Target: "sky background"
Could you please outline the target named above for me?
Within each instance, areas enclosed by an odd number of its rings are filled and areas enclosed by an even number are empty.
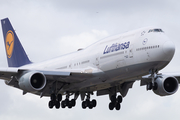
[[[52,0],[0,0],[0,20],[7,17],[9,18],[31,61],[38,62],[53,58],[67,53],[75,51],[80,48],[83,48],[105,37],[121,33],[143,27],[152,26],[156,26],[162,28],[170,39],[176,44],[176,52],[172,62],[161,72],[171,72],[180,71],[180,46],[180,0],[174,0],[113,0]],[[122,119],[130,120],[134,119],[139,120],[170,120],[168,119],[176,120],[180,119],[179,110],[180,112],[180,90],[173,95],[164,97],[157,96],[151,91],[146,91],[146,87],[140,87],[140,81],[135,82],[132,89],[130,89],[127,96],[123,100],[120,111],[110,111],[108,108],[109,100],[108,96],[102,96],[98,97],[94,96],[91,97],[97,99],[97,107],[91,110],[87,109],[83,111],[80,100],[78,99],[76,107],[72,109],[60,109],[58,110],[54,109],[50,110],[48,107],[49,98],[39,98],[39,96],[30,94],[22,95],[22,91],[5,85],[3,79],[0,83],[0,120],[47,120],[51,119],[72,120],[100,120],[98,119],[107,120],[117,120]],[[0,28],[0,67],[7,67],[6,56],[2,31]]]

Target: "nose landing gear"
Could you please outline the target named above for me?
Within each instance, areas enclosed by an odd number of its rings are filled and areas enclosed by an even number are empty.
[[[157,68],[156,70],[152,69],[148,72],[151,74],[150,78],[152,79],[151,82],[148,83],[146,87],[147,90],[153,90],[151,89],[155,90],[159,87],[158,86],[156,82],[155,81],[157,77],[157,72],[158,74]]]

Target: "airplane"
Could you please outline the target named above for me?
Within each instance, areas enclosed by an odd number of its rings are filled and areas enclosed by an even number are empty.
[[[140,85],[143,86],[145,85],[147,90],[151,90],[156,94],[160,96],[165,96],[174,94],[178,90],[178,86],[180,81],[180,73],[159,73],[160,70],[167,66],[174,56],[175,50],[175,44],[167,37],[162,29],[158,27],[147,27],[112,36],[102,39],[83,49],[79,49],[75,52],[42,62],[36,63],[31,62],[19,40],[8,18],[6,18],[1,20],[3,34],[8,64],[8,68],[0,68],[0,79],[3,79],[7,85],[23,90],[23,95],[30,93],[44,97],[51,97],[48,106],[51,110],[54,106],[56,109],[63,108],[68,108],[70,109],[76,105],[76,100],[80,97],[82,104],[81,103],[83,109],[87,108],[91,109],[97,107],[97,101],[90,98],[95,92],[97,96],[105,95],[109,95],[110,102],[108,106],[110,110],[120,110],[123,99],[127,94],[129,89],[132,88],[134,82],[140,79]],[[62,96],[66,98],[63,100]]]

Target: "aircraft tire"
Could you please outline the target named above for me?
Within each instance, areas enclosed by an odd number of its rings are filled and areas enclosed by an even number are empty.
[[[91,101],[88,107],[90,108],[88,109],[91,109],[93,108],[93,105]]]
[[[68,106],[69,104],[69,99],[65,99],[65,106]]]
[[[71,109],[72,107],[72,105],[71,101],[69,101],[68,108]]]
[[[66,107],[65,102],[66,101],[62,101],[61,103],[61,107],[64,108]]]
[[[59,109],[60,107],[60,102],[58,101],[56,101],[55,105],[56,109]]]
[[[84,100],[82,103],[82,108],[85,109],[86,109],[87,105],[86,107],[86,102]]]
[[[53,101],[49,101],[49,105],[48,103],[50,109],[52,109],[54,105]]]
[[[74,99],[71,100],[72,106],[73,108],[76,104],[76,100]]]
[[[94,99],[93,98],[92,103],[93,107],[96,107],[97,103],[98,102]]]
[[[90,105],[90,100],[88,99],[87,98],[85,102],[87,107]]]
[[[117,98],[117,103],[122,103],[123,98],[122,100],[122,96],[119,95]]]
[[[120,103],[117,103],[116,106],[116,110],[120,110],[121,106]]]
[[[109,110],[113,110],[114,109],[114,105],[111,101],[109,104]]]

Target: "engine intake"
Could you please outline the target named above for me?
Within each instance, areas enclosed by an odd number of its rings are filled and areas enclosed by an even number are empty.
[[[177,87],[178,87],[178,83],[177,82],[174,78],[170,77],[169,77],[165,79],[164,84],[164,89],[168,92],[170,93],[176,91]]]
[[[162,76],[158,77],[155,81],[157,84],[157,89],[153,90],[155,94],[162,96],[171,95],[175,93],[178,89],[178,81],[175,77],[169,76]]]
[[[32,71],[34,72],[30,72],[26,73],[20,77],[19,82],[19,87],[23,90],[24,90],[28,92],[33,92],[42,90],[45,86],[46,84],[46,78],[43,73]]]

